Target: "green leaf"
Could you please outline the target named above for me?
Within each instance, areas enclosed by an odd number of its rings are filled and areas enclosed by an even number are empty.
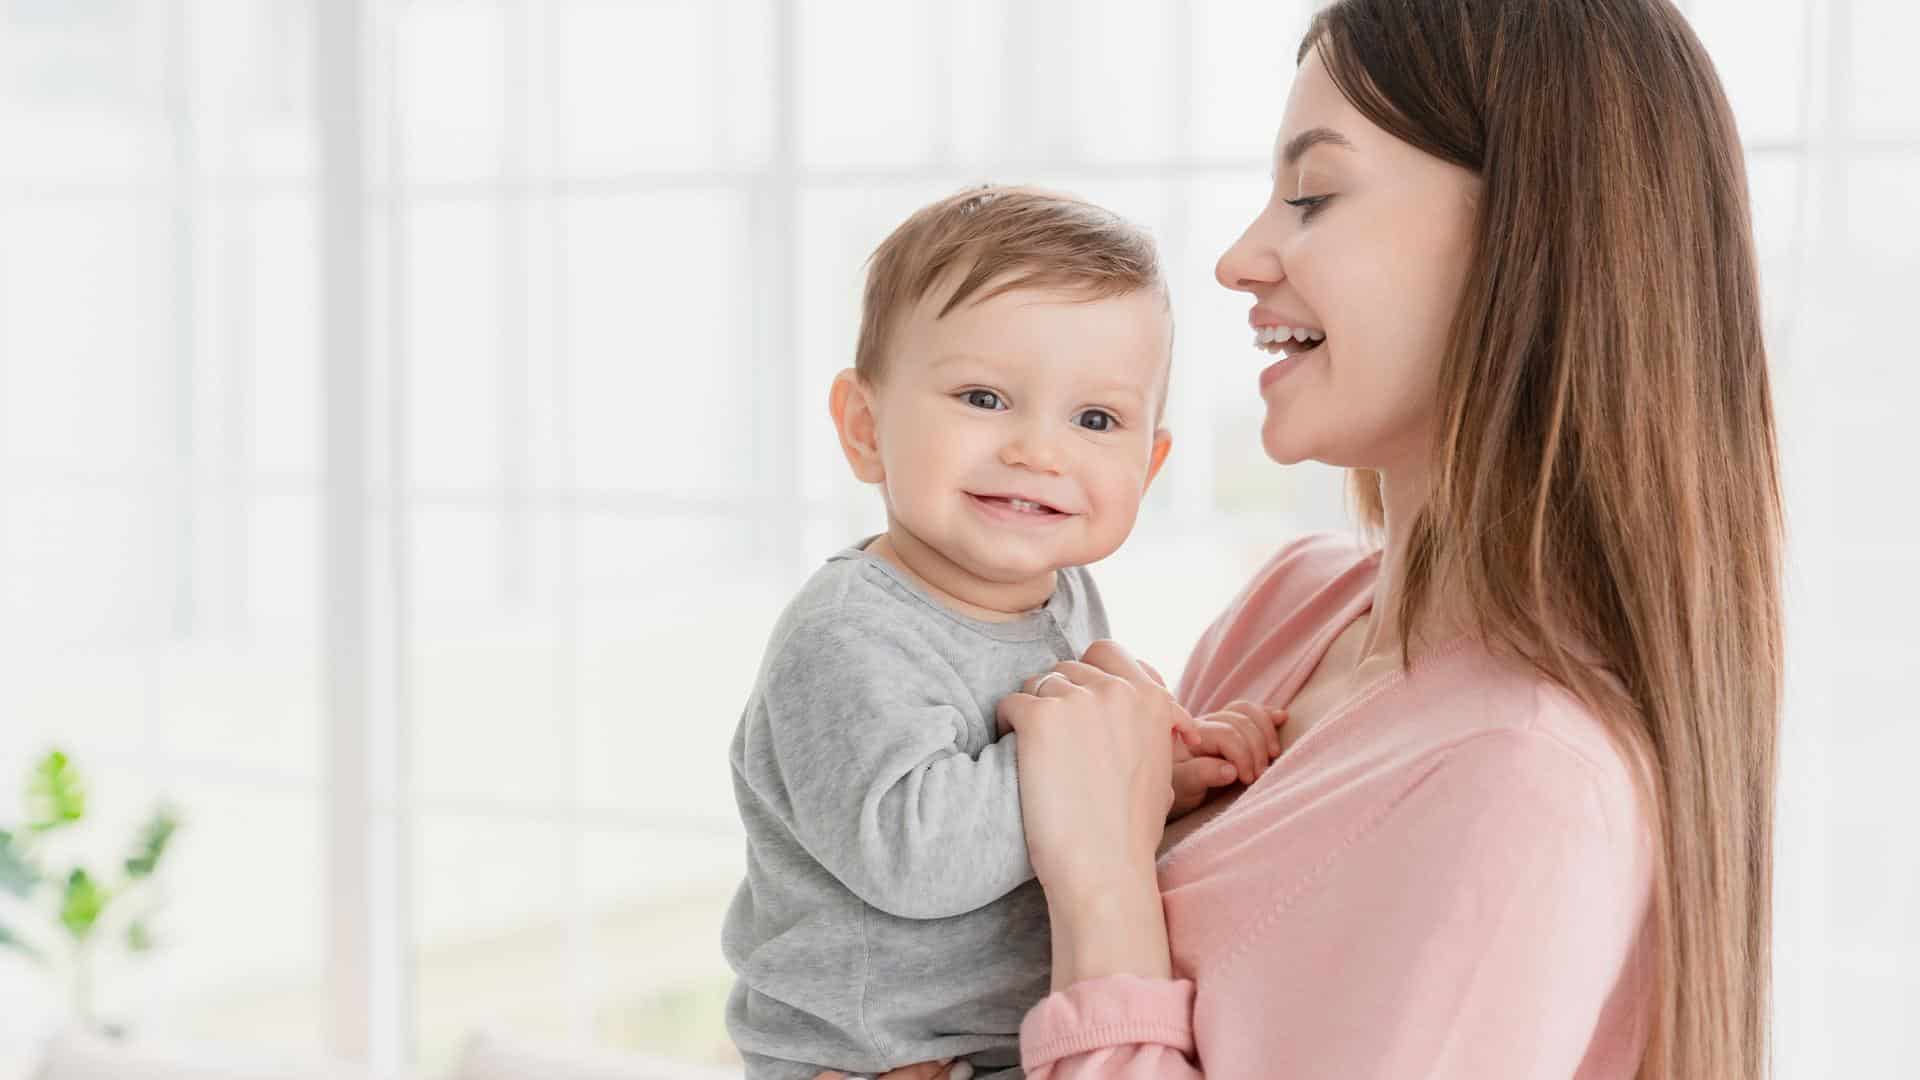
[[[39,833],[79,821],[85,815],[86,799],[84,784],[65,754],[58,750],[52,750],[36,765],[30,777],[27,795],[29,829]]]
[[[0,889],[19,897],[26,897],[40,880],[39,872],[29,859],[23,847],[16,842],[11,832],[0,829]]]
[[[129,877],[137,879],[151,876],[168,848],[171,839],[179,825],[179,818],[169,809],[164,807],[155,811],[153,816],[142,829],[133,854],[125,860],[124,866]]]
[[[83,940],[90,935],[110,897],[109,893],[98,886],[83,868],[75,868],[68,878],[60,912],[61,922],[76,940]]]
[[[13,949],[22,953],[29,958],[37,962],[45,960],[42,954],[29,943],[22,939],[6,926],[0,924],[0,949]]]
[[[129,950],[135,953],[151,952],[155,945],[155,939],[145,918],[133,920],[128,926],[126,933],[126,943]]]

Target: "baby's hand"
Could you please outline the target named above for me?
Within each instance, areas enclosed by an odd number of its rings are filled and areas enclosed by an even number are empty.
[[[1286,713],[1241,699],[1193,721],[1191,730],[1177,730],[1174,741],[1172,777],[1174,796],[1168,820],[1179,817],[1204,803],[1212,789],[1236,782],[1251,785],[1280,753],[1279,726],[1285,723]]]

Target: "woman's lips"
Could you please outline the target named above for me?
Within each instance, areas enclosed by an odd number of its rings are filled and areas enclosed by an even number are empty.
[[[1273,383],[1286,375],[1289,370],[1300,365],[1308,356],[1323,347],[1323,341],[1290,348],[1282,346],[1283,353],[1280,359],[1261,371],[1259,377],[1259,387],[1262,392]]]
[[[1271,384],[1284,377],[1293,367],[1297,367],[1303,357],[1297,355],[1283,358],[1262,370],[1259,376],[1259,388],[1263,393]]]

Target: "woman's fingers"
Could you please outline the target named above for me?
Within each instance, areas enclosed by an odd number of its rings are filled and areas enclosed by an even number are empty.
[[[1151,676],[1124,646],[1111,639],[1101,639],[1093,643],[1081,657],[1082,661],[1111,675],[1142,685],[1164,686],[1161,682]]]
[[[1034,696],[1043,696],[1042,689],[1051,686],[1054,697],[1070,692],[1073,687],[1094,685],[1098,680],[1110,677],[1098,669],[1076,661],[1062,661],[1053,668],[1030,677],[1022,686],[1022,692]]]

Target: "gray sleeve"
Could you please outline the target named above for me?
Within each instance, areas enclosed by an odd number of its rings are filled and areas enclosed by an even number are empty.
[[[762,698],[770,738],[762,746],[773,760],[754,763],[776,771],[792,816],[788,825],[807,852],[867,904],[901,918],[945,918],[982,908],[1033,877],[1021,818],[1014,737],[1006,735],[971,757],[962,749],[967,717],[952,702],[956,685],[947,663],[907,628],[861,613],[840,612],[806,620],[784,641],[765,671]]]

